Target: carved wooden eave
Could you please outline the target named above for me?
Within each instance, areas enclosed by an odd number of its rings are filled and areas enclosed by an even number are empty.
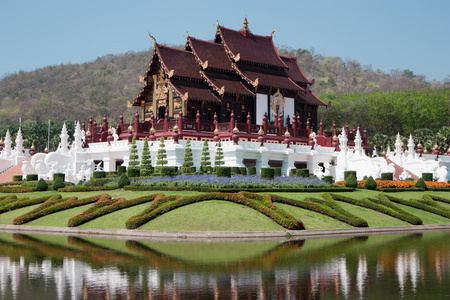
[[[259,82],[259,79],[258,82],[252,80],[243,74],[235,64],[232,64],[232,68],[238,73],[240,77],[246,81],[246,82],[254,87],[258,86]]]
[[[208,68],[208,60],[207,60],[202,64],[201,65],[202,69],[204,70]]]
[[[220,95],[222,96],[224,93],[225,89],[224,85],[222,88],[217,87],[208,77],[204,72],[200,71],[200,74],[204,80],[205,80],[208,85],[209,86]],[[221,90],[223,89],[223,91],[221,94]]]

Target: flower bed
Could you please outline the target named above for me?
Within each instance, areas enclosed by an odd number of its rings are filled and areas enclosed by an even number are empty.
[[[98,191],[105,191],[117,189],[118,187],[117,185],[113,186],[93,186],[77,185],[73,185],[75,186],[70,186],[58,189],[59,192],[79,192]]]
[[[370,209],[393,217],[404,221],[409,223],[413,225],[422,225],[423,221],[419,218],[403,210],[394,204],[390,201],[386,199],[374,199],[370,198],[356,199],[341,195],[328,193],[323,195],[323,197],[332,201],[333,200],[340,201]]]
[[[98,195],[82,199],[78,199],[75,197],[54,199],[53,197],[50,198],[41,205],[35,209],[29,212],[14,219],[13,222],[14,225],[18,225],[26,223],[46,215],[54,213],[60,211],[95,202],[99,200],[100,198],[105,196],[105,194],[101,195]]]
[[[385,180],[375,180],[377,185],[377,189],[403,189],[406,191],[410,191],[410,189],[414,189],[420,191],[424,189],[415,189],[416,181],[411,181],[405,180],[407,181]],[[450,192],[450,184],[443,182],[425,181],[428,188],[433,189],[448,189]],[[357,180],[358,188],[363,188],[364,186],[365,180]],[[332,184],[338,186],[344,186],[345,181],[339,181]]]
[[[275,206],[268,195],[263,196],[251,193],[227,193],[215,192],[200,195],[188,196],[168,196],[158,195],[147,209],[126,221],[126,227],[129,229],[134,229],[139,227],[160,215],[177,208],[196,202],[212,200],[221,200],[230,201],[239,204],[245,205],[262,213],[270,218],[277,223],[285,228],[293,230],[304,229],[304,224],[283,210]]]
[[[357,227],[368,227],[368,223],[364,220],[352,214],[344,209],[338,205],[333,201],[318,199],[310,198],[306,198],[302,201],[299,201],[281,196],[277,195],[271,195],[271,200],[277,203],[282,203],[317,212],[346,223],[352,226]]]
[[[13,184],[15,185],[4,185],[0,186],[0,193],[20,193],[33,192],[37,189],[34,187],[24,187],[21,185]]]
[[[93,205],[87,210],[69,219],[68,224],[69,227],[73,227],[78,226],[99,217],[116,211],[143,203],[153,201],[157,195],[153,194],[140,197],[135,199],[127,200],[123,198],[116,199],[112,199],[105,196],[100,199]]]

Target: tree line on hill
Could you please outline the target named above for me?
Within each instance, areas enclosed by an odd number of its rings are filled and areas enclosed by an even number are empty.
[[[4,138],[7,128],[11,131],[13,142],[19,125],[19,118],[23,119],[22,128],[25,147],[30,147],[33,141],[37,150],[42,151],[47,146],[48,130],[48,120],[51,119],[50,134],[50,149],[55,149],[59,141],[59,136],[64,120],[72,137],[75,119],[87,122],[92,115],[100,124],[103,115],[107,115],[111,126],[117,125],[119,113],[124,113],[125,123],[133,120],[136,108],[127,108],[127,101],[133,101],[144,84],[138,80],[144,74],[150,61],[153,50],[102,56],[91,62],[50,66],[30,72],[23,71],[3,77],[0,81],[0,135]],[[277,49],[281,55],[297,56],[299,64],[307,78],[316,80],[311,90],[326,103],[331,100],[331,108],[319,108],[319,117],[330,130],[333,119],[339,127],[347,121],[352,127],[360,124],[362,128],[367,128],[371,137],[377,134],[395,136],[398,132],[406,136],[420,129],[428,130],[433,140],[443,126],[450,126],[450,76],[442,82],[428,82],[423,75],[417,75],[409,70],[391,70],[388,74],[370,66],[361,66],[359,62],[349,59],[345,61],[338,57],[320,55],[313,50],[295,50],[289,47],[281,47]],[[441,144],[450,142],[448,136]]]

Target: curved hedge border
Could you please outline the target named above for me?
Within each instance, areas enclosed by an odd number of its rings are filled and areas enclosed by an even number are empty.
[[[26,223],[39,218],[43,216],[47,215],[67,209],[73,208],[79,206],[95,202],[106,194],[102,194],[82,199],[78,199],[75,197],[55,199],[52,197],[46,201],[41,205],[35,209],[25,214],[15,218],[13,221],[13,225],[18,225]]]
[[[126,222],[126,227],[129,229],[135,229],[157,217],[176,208],[198,202],[212,200],[221,200],[230,201],[239,204],[245,205],[258,211],[264,214],[283,227],[288,229],[295,230],[304,229],[304,224],[283,210],[275,206],[270,199],[270,195],[265,195],[263,196],[250,193],[227,193],[216,192],[206,194],[190,196],[167,196],[157,195],[149,207],[139,214],[130,218]],[[265,197],[263,201],[261,197]],[[267,204],[271,202],[271,206]]]
[[[373,198],[354,199],[346,196],[335,194],[327,194],[323,196],[337,201],[342,201],[350,204],[355,205],[373,210],[390,216],[401,220],[409,223],[413,225],[421,225],[424,223],[420,218],[405,211],[395,205],[390,201],[386,199],[371,199]]]
[[[33,205],[42,203],[50,199],[51,198],[56,200],[61,198],[61,196],[62,195],[56,194],[52,196],[49,196],[51,195],[36,198],[30,199],[27,197],[19,199],[14,195],[9,195],[7,198],[0,202],[0,213],[3,213],[7,211],[11,211],[20,208]],[[7,202],[4,201],[7,200]]]
[[[425,194],[421,197],[424,198],[426,200],[433,200],[445,203],[450,204],[450,199],[449,199],[442,197],[434,195],[431,195]]]
[[[152,194],[129,200],[123,199],[125,198],[112,199],[108,197],[103,197],[99,200],[87,210],[69,219],[68,224],[69,227],[75,227],[102,216],[122,209],[137,205],[154,200],[157,194]]]
[[[33,192],[37,189],[35,187],[31,187],[15,186],[0,186],[0,193],[20,193]]]
[[[391,201],[397,203],[398,203],[416,208],[426,211],[448,218],[450,218],[450,210],[447,209],[443,207],[434,201],[429,199],[419,200],[414,199],[406,200],[388,195],[379,194],[379,198],[382,199],[382,200],[386,198]]]
[[[277,195],[271,195],[272,201],[278,203],[282,203],[317,212],[348,224],[355,227],[368,227],[368,223],[364,220],[352,214],[335,203],[335,202],[325,198],[324,199],[306,198],[302,201],[292,199]]]

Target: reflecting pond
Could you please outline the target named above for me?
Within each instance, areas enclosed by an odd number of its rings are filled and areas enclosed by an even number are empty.
[[[141,240],[137,241],[106,239],[102,238],[0,233],[0,299],[7,299],[328,299],[441,299],[450,297],[450,231],[415,234],[397,234],[282,241],[273,240],[265,241],[206,242]]]

